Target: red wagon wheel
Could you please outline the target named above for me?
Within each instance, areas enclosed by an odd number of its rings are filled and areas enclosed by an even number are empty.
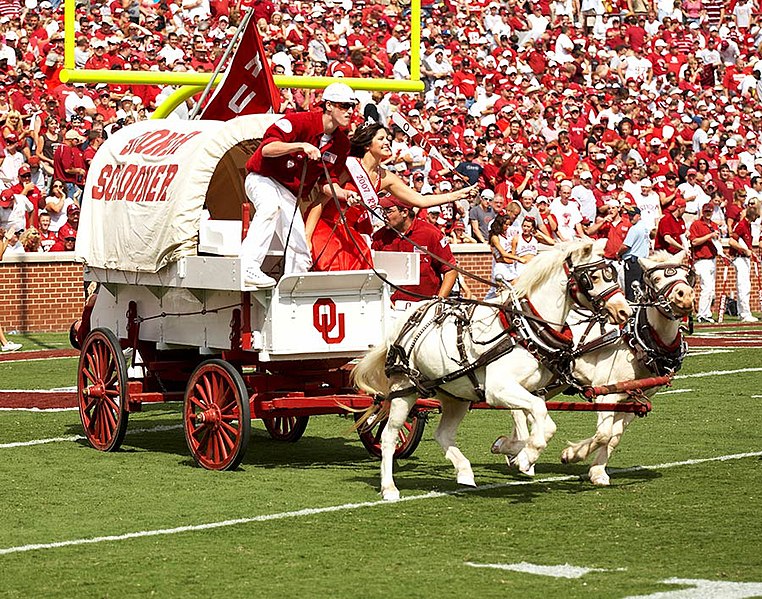
[[[275,440],[287,442],[296,442],[302,437],[307,427],[309,420],[309,416],[295,417],[297,416],[286,417],[262,418],[265,427],[271,437]]]
[[[115,451],[120,447],[124,439],[128,423],[127,400],[127,366],[119,341],[110,330],[98,328],[90,332],[86,338],[79,359],[77,392],[80,416],[86,437],[93,447],[101,451]]]
[[[186,441],[196,463],[205,468],[213,470],[230,470],[236,468],[243,459],[249,441],[251,428],[249,398],[247,389],[240,373],[228,362],[216,358],[204,362],[195,369],[188,383],[184,399],[183,414],[184,429]]]
[[[402,460],[412,455],[420,443],[426,425],[426,415],[414,408],[408,416],[405,424],[399,432],[394,457]],[[370,455],[379,458],[381,457],[381,435],[388,419],[367,423],[358,430],[360,440]],[[359,419],[363,414],[355,414],[355,420]]]

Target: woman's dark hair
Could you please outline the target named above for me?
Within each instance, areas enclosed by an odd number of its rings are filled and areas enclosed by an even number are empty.
[[[351,137],[350,142],[351,144],[350,155],[359,158],[363,156],[373,139],[380,130],[387,130],[385,126],[380,123],[368,122],[357,128]]]
[[[489,236],[491,237],[494,235],[501,235],[503,232],[504,225],[509,221],[509,217],[506,215],[499,215],[490,223]]]

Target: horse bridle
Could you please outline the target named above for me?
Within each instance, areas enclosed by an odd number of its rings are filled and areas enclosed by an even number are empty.
[[[579,293],[590,303],[595,313],[601,313],[604,305],[612,296],[621,291],[618,281],[617,271],[611,262],[605,259],[581,265],[572,264],[571,257],[567,257],[564,264],[566,273],[568,277],[568,283],[567,287],[574,300],[581,305],[585,305],[579,301]],[[600,272],[604,281],[612,284],[597,294],[592,293],[595,286],[591,275],[596,272]]]
[[[654,305],[662,315],[671,320],[679,320],[683,316],[675,313],[668,298],[677,285],[683,283],[693,288],[696,281],[696,275],[693,267],[682,264],[671,264],[667,265],[657,265],[645,270],[643,274],[643,280],[645,289],[643,293],[643,301]],[[664,271],[664,276],[669,279],[662,287],[658,288],[653,284],[652,279],[653,274],[658,271]],[[679,271],[685,271],[685,277],[672,279],[678,275]]]

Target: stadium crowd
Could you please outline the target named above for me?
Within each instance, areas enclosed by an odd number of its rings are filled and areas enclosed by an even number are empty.
[[[488,242],[509,279],[527,259],[533,245],[586,236],[608,238],[607,256],[621,261],[625,277],[638,253],[661,249],[692,252],[703,285],[698,318],[710,320],[716,255],[733,262],[738,273],[741,317],[749,321],[748,285],[759,226],[759,203],[762,198],[762,21],[755,0],[568,0],[423,3],[420,72],[426,88],[422,93],[359,92],[351,128],[371,119],[389,127],[394,155],[386,165],[423,193],[440,193],[474,183],[482,189],[480,199],[420,213],[455,243]],[[0,0],[0,190],[0,253],[72,250],[76,236],[82,188],[90,161],[104,139],[123,126],[146,118],[175,88],[149,85],[63,84],[58,77],[63,65],[63,6],[59,0]],[[75,64],[83,69],[209,72],[215,69],[244,12],[251,7],[274,74],[406,79],[410,77],[409,5],[369,0],[263,1],[233,5],[221,0],[97,0],[77,3]],[[313,110],[319,105],[321,90],[282,89],[282,112]],[[436,159],[393,124],[392,114],[399,111],[442,155]],[[627,236],[630,228],[646,231],[646,248]],[[174,117],[186,118],[198,96],[176,110]]]

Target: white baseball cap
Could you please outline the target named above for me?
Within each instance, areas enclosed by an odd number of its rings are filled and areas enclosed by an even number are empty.
[[[357,104],[359,102],[352,88],[346,84],[335,82],[337,83],[332,83],[326,87],[323,93],[322,99],[326,101]]]
[[[481,191],[481,197],[485,199],[490,200],[494,199],[495,195],[493,191],[489,189],[485,189]]]

